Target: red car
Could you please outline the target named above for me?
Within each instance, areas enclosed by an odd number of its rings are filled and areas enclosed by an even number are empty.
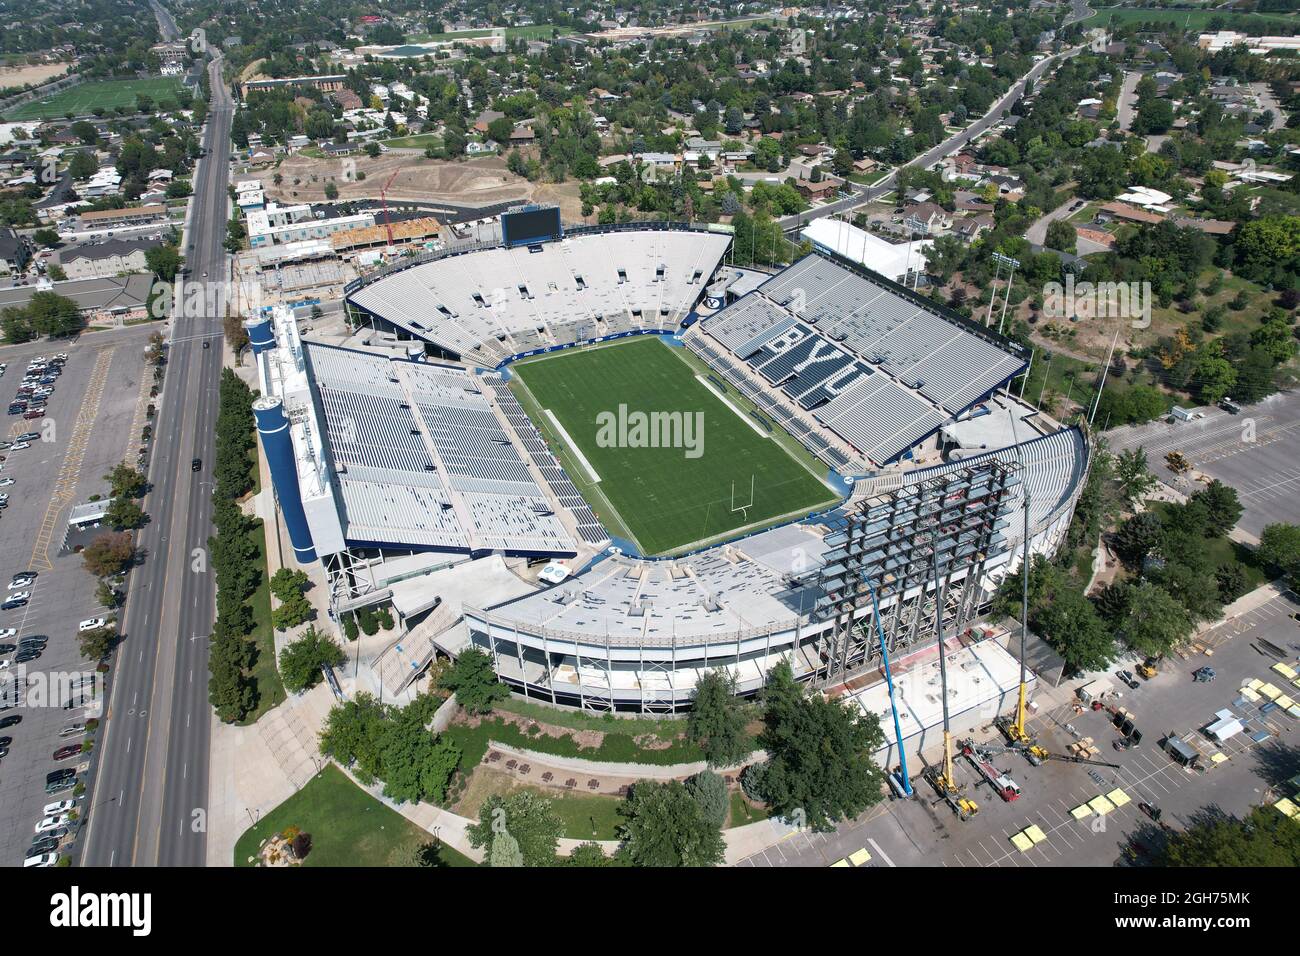
[[[24,418],[29,420],[43,418],[45,414],[44,410],[39,409],[25,412],[23,416]]]
[[[82,746],[78,744],[70,744],[59,748],[53,754],[53,760],[65,760],[82,752]]]

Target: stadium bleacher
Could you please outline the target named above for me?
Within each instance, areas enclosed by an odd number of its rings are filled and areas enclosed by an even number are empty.
[[[448,256],[388,273],[350,294],[352,304],[471,362],[493,368],[510,355],[622,332],[675,330],[704,291],[730,241],[726,235],[699,231],[649,229],[578,235],[532,247],[496,247]]]
[[[863,455],[880,465],[890,462],[1024,368],[1022,359],[941,314],[938,310],[819,255],[809,255],[702,323],[705,333]],[[691,345],[766,411],[776,402],[710,345]],[[812,452],[825,460],[829,444],[790,413],[773,411]],[[834,453],[843,464],[843,452]]]
[[[573,554],[575,547],[546,493],[537,485],[472,374],[461,369],[306,343],[304,351],[342,504],[344,531],[347,540],[478,551],[491,550],[536,554]]]

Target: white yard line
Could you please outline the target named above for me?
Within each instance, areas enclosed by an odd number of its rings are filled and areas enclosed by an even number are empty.
[[[771,439],[771,435],[763,430],[754,420],[741,409],[730,401],[726,396],[720,393],[704,376],[698,374],[694,377],[719,400],[729,408],[762,438]]]
[[[568,446],[575,457],[585,470],[590,480],[594,483],[599,483],[601,478],[573,439],[551,410],[545,409],[544,413],[552,425]]]

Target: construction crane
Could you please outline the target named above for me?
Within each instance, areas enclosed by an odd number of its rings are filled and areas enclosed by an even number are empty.
[[[909,797],[913,795],[908,773],[906,757],[895,695],[887,647],[880,619],[877,595],[872,581],[864,572],[862,576],[868,587],[872,603],[874,624],[881,649],[884,673],[886,679],[894,725],[896,745],[900,760],[900,767],[896,776],[890,775],[896,789],[901,788],[903,795]]]
[[[953,769],[953,742],[950,726],[946,673],[946,651],[942,635],[943,594],[938,572],[937,553],[937,533],[931,532],[932,563],[935,587],[935,621],[940,670],[944,755],[942,768],[928,768],[924,775],[926,779],[955,812],[960,820],[965,821],[979,812],[979,807],[974,801],[961,795],[961,788],[956,782]]]
[[[386,196],[388,190],[391,185],[400,171],[400,169],[394,171],[380,190],[381,202],[387,237],[387,245],[391,248],[393,244],[393,238],[389,213]]]
[[[1009,774],[996,768],[992,762],[992,753],[987,749],[979,747],[971,740],[963,740],[960,745],[962,754],[1004,802],[1012,802],[1022,794],[1020,788]]]
[[[1119,765],[1074,755],[1053,753],[1035,743],[1025,744],[1013,743],[1007,746],[985,745],[977,748],[991,754],[1018,753],[1026,757],[1033,766],[1040,766],[1044,761],[1053,760],[1119,769]]]
[[[1030,524],[1029,520],[1030,496],[1026,470],[1016,428],[1016,417],[1013,410],[1011,418],[1012,430],[1020,468],[1020,482],[1023,504],[1023,545],[1021,570],[1022,584],[1022,612],[1021,619],[1018,703],[1014,721],[996,721],[1000,729],[1012,744],[1031,746],[1033,741],[1026,728],[1027,654],[1028,610],[1028,596],[1030,569]]]

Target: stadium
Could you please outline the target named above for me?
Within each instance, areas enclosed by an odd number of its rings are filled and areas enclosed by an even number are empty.
[[[707,670],[727,667],[741,694],[754,693],[780,659],[816,686],[859,687],[877,682],[881,645],[900,658],[936,656],[935,622],[963,646],[978,646],[980,616],[1002,577],[1028,552],[1051,555],[1063,539],[1088,471],[1087,433],[1057,423],[1015,397],[1031,359],[1020,346],[855,263],[818,251],[772,273],[730,264],[730,234],[715,227],[652,223],[564,230],[556,210],[530,208],[504,215],[497,236],[400,261],[348,286],[345,306],[356,334],[346,347],[303,341],[291,312],[279,308],[245,322],[261,380],[255,415],[284,527],[300,565],[321,563],[336,614],[381,602],[395,608],[402,637],[369,664],[386,693],[400,694],[436,655],[481,646],[512,690],[537,700],[595,711],[671,713],[689,708],[696,680]],[[558,583],[545,584],[530,566],[564,561]],[[984,704],[1005,682],[973,679]],[[874,594],[880,610],[881,641],[870,626]],[[1006,671],[982,649],[983,672]]]

